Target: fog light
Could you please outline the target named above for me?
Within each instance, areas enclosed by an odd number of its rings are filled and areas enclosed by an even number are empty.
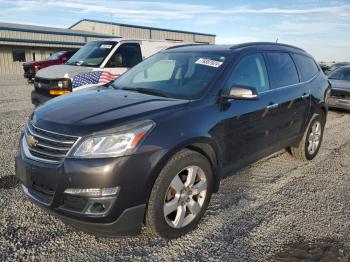
[[[112,196],[117,194],[119,190],[119,187],[114,187],[112,188],[96,188],[82,189],[76,188],[78,189],[66,189],[64,192],[64,193],[72,195],[88,197],[99,197]]]
[[[105,211],[106,209],[106,205],[101,203],[94,203],[90,209],[89,211],[92,213],[101,213]]]

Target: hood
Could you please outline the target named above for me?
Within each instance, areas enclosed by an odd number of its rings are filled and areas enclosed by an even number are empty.
[[[52,66],[42,69],[37,72],[36,77],[44,78],[49,79],[59,79],[66,78],[67,74],[72,79],[75,75],[86,72],[90,72],[94,69],[90,67],[78,66],[71,65],[61,64],[63,65],[58,65]]]
[[[329,80],[331,83],[332,88],[338,89],[349,90],[350,92],[350,81],[342,80],[329,79]]]
[[[163,115],[168,115],[182,108],[190,101],[167,98],[127,91],[112,89],[114,88],[96,88],[73,93],[52,99],[37,109],[33,117],[34,124],[40,128],[59,133],[78,136],[82,136],[97,132],[135,121],[145,119],[149,119],[153,120]]]
[[[48,66],[46,65],[56,64],[58,60],[43,60],[39,61],[32,61],[24,63],[23,64],[24,67],[29,67],[37,65],[41,65]]]

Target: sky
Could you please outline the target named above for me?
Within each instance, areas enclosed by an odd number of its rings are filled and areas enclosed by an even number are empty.
[[[82,18],[164,28],[213,34],[217,35],[216,44],[232,44],[256,41],[268,41],[292,44],[301,47],[310,53],[319,61],[350,61],[350,0],[330,0],[326,1],[320,0],[269,0],[265,1],[259,0],[228,0],[174,1],[106,0],[0,0],[0,21],[4,22],[28,24],[67,28]]]

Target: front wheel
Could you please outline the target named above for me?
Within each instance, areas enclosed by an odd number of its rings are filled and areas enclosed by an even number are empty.
[[[290,150],[291,154],[298,159],[306,161],[311,160],[316,156],[320,148],[322,142],[325,123],[325,118],[324,114],[314,114],[310,121],[308,126],[305,131],[302,139],[297,146],[291,147]]]
[[[203,215],[208,205],[212,193],[213,179],[211,166],[207,158],[197,152],[185,149],[175,154],[169,161],[162,170],[157,179],[152,190],[148,204],[146,216],[146,223],[153,233],[164,238],[169,239],[179,237],[194,229]]]

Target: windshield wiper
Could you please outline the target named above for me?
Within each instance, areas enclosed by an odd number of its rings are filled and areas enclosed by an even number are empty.
[[[169,97],[168,95],[161,91],[156,89],[142,88],[134,88],[124,87],[122,88],[116,88],[119,89],[124,90],[137,92],[141,93],[154,95],[157,96],[165,97]]]

